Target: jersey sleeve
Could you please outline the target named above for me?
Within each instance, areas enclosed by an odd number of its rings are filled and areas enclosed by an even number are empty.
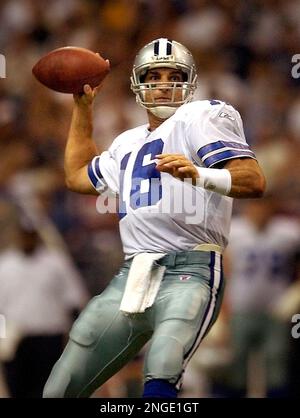
[[[214,167],[220,163],[231,159],[240,158],[256,158],[246,141],[244,133],[242,120],[239,112],[230,105],[220,101],[213,100],[207,102],[207,106],[198,113],[194,111],[188,129],[188,139],[192,154],[196,162],[208,168]]]
[[[104,151],[101,155],[94,157],[92,161],[88,165],[88,175],[91,182],[95,189],[100,193],[108,189],[114,193],[119,194],[119,177],[117,164],[112,152],[109,149],[108,151]]]

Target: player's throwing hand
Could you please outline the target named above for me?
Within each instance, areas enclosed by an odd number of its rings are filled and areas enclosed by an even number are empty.
[[[73,95],[75,103],[78,105],[81,105],[88,106],[92,104],[94,99],[100,90],[102,86],[102,84],[101,84],[94,88],[93,89],[90,85],[86,84],[85,86],[84,84],[84,93],[82,94],[75,94]]]
[[[186,178],[192,178],[192,184],[195,185],[199,176],[198,172],[196,168],[193,163],[182,154],[159,154],[154,157],[158,160],[156,168],[162,172],[166,172],[179,179],[183,181]]]
[[[90,106],[93,102],[93,101],[101,89],[102,87],[102,83],[99,84],[99,85],[94,88],[92,88],[89,84],[85,84],[84,87],[84,93],[80,94],[75,94],[73,95],[75,103],[79,105]],[[108,63],[109,65],[109,60],[106,60]]]

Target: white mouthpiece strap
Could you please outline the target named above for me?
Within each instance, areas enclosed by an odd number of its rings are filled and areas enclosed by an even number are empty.
[[[196,167],[199,174],[199,178],[197,181],[197,185],[211,191],[216,192],[223,195],[228,195],[231,190],[232,181],[230,172],[226,169],[217,169],[200,167]]]

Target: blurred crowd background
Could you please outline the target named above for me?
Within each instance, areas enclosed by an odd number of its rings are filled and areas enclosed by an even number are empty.
[[[299,347],[298,340],[291,338],[291,315],[297,313],[297,300],[296,280],[297,258],[291,258],[300,251],[300,186],[300,71],[292,73],[292,57],[300,52],[300,2],[296,0],[254,0],[248,1],[217,0],[0,0],[0,53],[6,57],[6,78],[0,79],[0,295],[0,314],[6,314],[8,336],[0,339],[0,360],[2,364],[2,396],[38,396],[40,388],[26,394],[24,381],[16,373],[31,374],[15,363],[20,351],[20,341],[29,336],[32,345],[49,346],[39,341],[32,341],[32,336],[66,336],[69,324],[64,318],[64,328],[51,323],[45,306],[53,297],[71,321],[89,298],[102,291],[118,268],[122,260],[117,217],[113,214],[100,215],[96,210],[96,198],[72,193],[64,185],[63,156],[72,110],[72,96],[52,92],[38,83],[32,76],[31,69],[40,57],[55,48],[69,45],[84,47],[98,52],[111,63],[111,71],[95,104],[94,121],[94,137],[100,149],[106,149],[119,132],[146,122],[145,112],[135,104],[129,81],[133,60],[138,49],[155,38],[166,37],[183,43],[193,52],[198,68],[198,88],[195,99],[219,99],[229,102],[239,110],[243,119],[247,140],[255,152],[267,178],[269,196],[275,201],[276,211],[269,211],[266,220],[277,216],[291,225],[281,227],[282,231],[291,230],[288,266],[295,265],[276,294],[278,300],[288,291],[293,294],[276,319],[285,325],[287,350],[278,354],[286,362],[281,381],[289,396],[299,396]],[[233,355],[233,339],[229,325],[233,312],[229,297],[219,324],[188,372],[183,396],[226,396],[226,384]],[[141,355],[95,396],[136,396],[140,387]],[[246,396],[268,396],[267,371],[263,372],[263,355],[255,353],[255,344],[247,371]],[[61,272],[53,271],[53,277],[38,292],[34,292],[39,275],[51,270],[50,257],[57,266],[57,256],[62,262]],[[30,344],[29,351],[23,348],[23,364],[31,353],[31,369],[44,362],[45,348],[36,354]],[[11,246],[32,257],[32,247],[41,247],[39,259],[29,266]],[[238,219],[247,215],[248,202],[235,202],[234,216]],[[41,318],[41,323],[33,327],[23,321],[25,309],[30,310],[32,316]],[[53,285],[59,274],[71,276],[64,286]],[[279,248],[285,246],[277,232],[267,243],[277,242]],[[274,283],[271,279],[263,289],[267,295]],[[56,354],[54,350],[49,358],[49,368]],[[252,338],[258,347],[261,336]],[[34,307],[34,297],[39,298],[39,306]],[[274,336],[272,346],[277,347],[279,343]],[[11,272],[11,289],[6,283]],[[43,315],[48,318],[43,332]],[[72,298],[63,297],[74,289]],[[231,259],[228,276],[234,267]],[[46,248],[50,255],[40,255]],[[40,270],[30,273],[39,264]],[[15,312],[19,300],[20,310]],[[6,313],[11,312],[12,322]],[[16,297],[18,291],[24,297]]]

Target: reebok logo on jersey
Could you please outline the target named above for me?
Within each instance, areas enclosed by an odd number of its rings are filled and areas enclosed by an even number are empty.
[[[227,118],[233,121],[235,120],[235,118],[227,113],[223,112],[220,112],[218,116],[223,118]]]
[[[180,281],[186,281],[190,279],[191,277],[191,275],[181,275],[180,277]]]

